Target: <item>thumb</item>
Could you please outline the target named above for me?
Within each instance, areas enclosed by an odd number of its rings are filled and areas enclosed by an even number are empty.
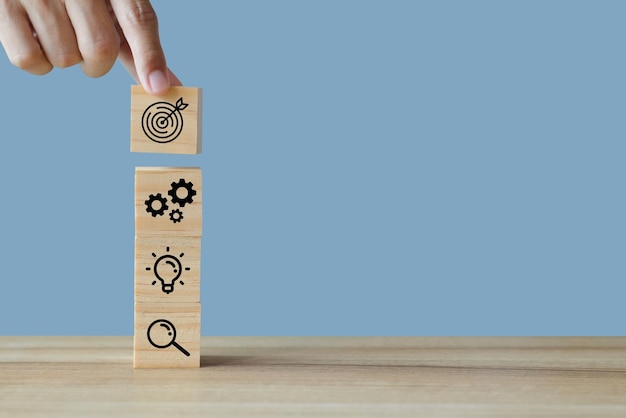
[[[125,38],[121,45],[120,56],[121,61],[134,78],[141,83],[145,90],[152,94],[160,94],[168,90],[170,86],[170,79],[163,50],[159,38],[157,15],[148,0],[111,0],[110,3],[123,36]]]

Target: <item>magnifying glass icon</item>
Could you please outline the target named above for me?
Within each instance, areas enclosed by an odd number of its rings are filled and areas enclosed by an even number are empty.
[[[152,322],[148,328],[147,333],[147,337],[150,344],[156,348],[163,349],[167,348],[172,345],[184,354],[189,357],[191,354],[175,341],[176,337],[176,330],[174,326],[170,321],[163,319],[159,319]]]

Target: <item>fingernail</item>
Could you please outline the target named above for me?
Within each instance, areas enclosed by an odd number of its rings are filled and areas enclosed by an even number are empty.
[[[152,94],[156,94],[163,93],[169,89],[170,84],[168,79],[162,71],[157,70],[150,73],[148,79],[149,83],[149,87]]]

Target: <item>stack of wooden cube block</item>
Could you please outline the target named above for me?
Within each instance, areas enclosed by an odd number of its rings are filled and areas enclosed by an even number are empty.
[[[134,337],[134,368],[161,368],[200,367],[200,273],[202,222],[202,169],[195,167],[137,167],[135,173],[135,255],[134,292],[135,308]],[[201,150],[202,91],[198,88],[172,87],[164,96],[150,96],[138,85],[131,88],[131,151],[173,154],[198,154]]]

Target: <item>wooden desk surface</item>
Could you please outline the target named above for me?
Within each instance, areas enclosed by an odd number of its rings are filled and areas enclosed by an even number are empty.
[[[70,417],[176,417],[239,416],[262,417],[295,416],[371,417],[420,416],[445,417],[626,417],[626,338],[377,338],[253,337],[222,338],[202,337],[202,368],[192,370],[133,370],[132,365],[132,337],[0,337],[0,417],[45,416]]]

